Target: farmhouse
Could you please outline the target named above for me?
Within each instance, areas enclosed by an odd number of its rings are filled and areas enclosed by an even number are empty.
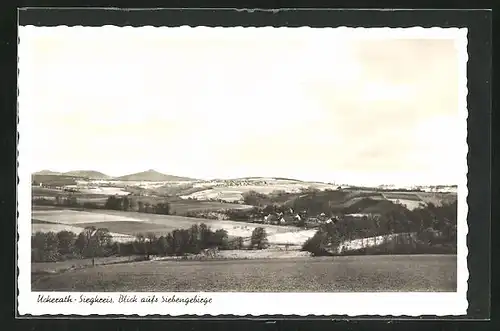
[[[321,220],[316,217],[309,217],[308,219],[307,217],[306,224],[309,226],[318,226],[322,223]]]
[[[295,216],[289,215],[283,215],[279,220],[279,224],[282,225],[291,225],[295,223],[296,221],[296,220]]]

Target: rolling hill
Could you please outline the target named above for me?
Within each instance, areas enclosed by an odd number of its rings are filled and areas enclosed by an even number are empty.
[[[65,172],[57,172],[49,170],[42,170],[32,174],[32,176],[57,176],[72,177],[76,177],[96,179],[106,179],[111,177],[98,171],[92,170],[77,170]]]
[[[119,177],[114,178],[114,180],[125,181],[149,181],[153,182],[172,181],[192,181],[197,180],[192,178],[175,176],[161,173],[151,169],[146,171],[127,175]]]
[[[97,171],[91,170],[77,170],[75,171],[71,171],[63,173],[64,176],[81,177],[95,179],[107,179],[111,177],[107,175]]]
[[[61,175],[63,174],[59,172],[55,172],[50,170],[43,170],[36,172],[31,175],[36,175],[47,176],[45,175],[54,176]]]

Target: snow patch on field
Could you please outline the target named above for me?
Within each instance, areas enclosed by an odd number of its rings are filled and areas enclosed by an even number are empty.
[[[234,250],[220,251],[218,256],[222,258],[235,259],[251,259],[274,258],[288,258],[307,257],[311,256],[309,252],[300,251],[296,250],[291,250],[287,251],[285,250],[267,249],[262,250]]]
[[[209,225],[213,230],[222,229],[226,230],[229,236],[240,237],[250,237],[255,228],[259,227],[263,227],[268,235],[268,237],[278,234],[283,234],[295,232],[300,230],[297,228],[290,227],[270,226],[272,225],[253,224],[240,222],[228,221],[221,221],[217,222],[209,223]]]
[[[37,210],[32,212],[32,217],[41,220],[55,223],[70,224],[92,223],[99,222],[146,222],[140,219],[114,215],[110,215],[103,213],[88,212],[68,210]]]
[[[199,200],[216,199],[221,199],[227,201],[237,201],[243,198],[242,194],[249,191],[254,191],[263,194],[270,194],[276,191],[283,191],[289,193],[299,193],[304,189],[311,187],[321,190],[330,189],[336,189],[336,186],[327,184],[297,183],[278,183],[280,182],[267,185],[252,185],[230,186],[223,186],[196,192],[185,196],[181,196],[181,198],[186,199],[190,198]]]
[[[386,199],[394,203],[397,203],[401,204],[407,208],[407,209],[412,210],[416,209],[425,205],[426,204],[422,201],[413,200],[403,199]]]
[[[294,232],[282,233],[278,233],[268,236],[269,243],[274,244],[283,244],[302,245],[310,238],[314,236],[317,231],[316,228],[312,230],[306,230]]]
[[[416,234],[412,233],[398,233],[394,234],[372,237],[370,237],[346,241],[340,244],[338,248],[338,252],[345,251],[355,250],[368,247],[373,247],[382,245],[384,243],[389,242],[399,237],[408,237],[414,238]]]
[[[32,234],[35,234],[37,232],[43,232],[45,233],[50,232],[71,231],[77,235],[81,233],[85,228],[72,226],[64,224],[36,223],[32,225]],[[113,238],[112,241],[123,242],[129,242],[135,240],[135,237],[133,236],[122,234],[120,233],[110,232],[110,234]]]
[[[131,193],[126,191],[125,192],[122,188],[112,187],[97,187],[93,188],[79,188],[78,191],[79,193],[90,194],[111,195],[128,195]]]
[[[144,231],[149,231],[150,224],[163,225],[167,228],[188,229],[191,225],[196,224],[204,223],[209,226],[212,230],[223,229],[227,231],[229,236],[234,237],[238,237],[249,238],[256,227],[263,227],[266,231],[272,242],[295,242],[302,239],[304,235],[294,234],[302,231],[298,228],[292,227],[249,223],[232,221],[218,220],[210,220],[198,218],[190,218],[178,216],[136,213],[130,212],[109,211],[89,212],[70,210],[52,210],[33,210],[32,217],[39,220],[49,222],[55,224],[40,224],[38,229],[43,229],[42,225],[46,226],[52,230],[55,226],[59,225],[61,230],[71,227],[77,228],[81,230],[77,225],[91,223],[97,227],[96,223],[103,223],[107,227],[111,229],[110,223],[121,222],[135,222],[135,224],[144,224]],[[120,230],[117,226],[112,229],[120,234]],[[289,232],[291,237],[281,236]],[[124,241],[129,240],[125,237]],[[121,229],[126,233],[125,229]]]
[[[82,227],[77,227],[64,224],[60,224],[40,223],[36,223],[32,224],[32,232],[33,234],[37,232],[52,232],[69,231],[73,232],[77,234],[78,234],[84,230]]]

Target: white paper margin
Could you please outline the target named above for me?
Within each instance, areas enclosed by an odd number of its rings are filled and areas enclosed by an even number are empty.
[[[23,109],[23,100],[30,97],[23,93],[23,70],[29,71],[29,66],[22,61],[23,54],[30,54],[30,45],[23,42],[23,37],[32,33],[63,33],[77,30],[81,34],[96,28],[104,32],[110,29],[119,29],[127,33],[164,33],[166,29],[180,34],[191,33],[193,28],[198,33],[242,33],[257,29],[262,30],[276,30],[280,33],[299,33],[311,27],[292,28],[256,27],[251,28],[235,27],[227,28],[191,27],[185,26],[176,28],[147,26],[143,27],[117,27],[113,26],[91,27],[74,26],[42,27],[27,26],[19,27],[18,106],[18,130],[19,134],[18,147],[18,242],[17,248],[18,264],[18,276],[16,285],[18,289],[18,315],[133,315],[137,316],[156,315],[176,316],[183,315],[234,315],[238,316],[281,315],[315,316],[336,315],[356,316],[361,315],[410,316],[433,315],[437,316],[456,315],[465,315],[468,307],[467,295],[468,277],[466,236],[468,232],[467,219],[468,210],[467,199],[467,156],[468,152],[467,137],[467,81],[466,72],[468,56],[467,49],[467,28],[424,28],[420,27],[404,28],[322,28],[349,39],[358,37],[378,39],[401,38],[454,39],[459,53],[460,97],[461,129],[463,133],[463,161],[461,165],[463,175],[458,186],[458,196],[457,285],[457,292],[440,293],[274,293],[122,293],[142,297],[150,295],[162,296],[191,297],[195,295],[212,298],[212,303],[206,305],[200,304],[133,304],[90,304],[73,303],[45,304],[37,303],[38,294],[56,294],[55,292],[31,292],[31,240],[31,175],[26,165],[30,163],[31,147],[30,122],[23,119],[30,116]],[[78,299],[80,295],[90,296],[112,297],[117,300],[119,293],[67,293],[57,292],[57,296],[69,294]]]

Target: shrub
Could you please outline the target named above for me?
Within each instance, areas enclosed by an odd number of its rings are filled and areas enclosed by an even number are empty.
[[[253,230],[251,237],[251,247],[254,248],[259,249],[263,249],[267,247],[268,245],[267,233],[263,227],[258,227]]]

